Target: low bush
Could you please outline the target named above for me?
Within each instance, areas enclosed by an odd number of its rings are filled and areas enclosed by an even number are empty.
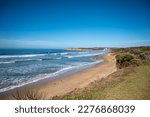
[[[134,59],[134,56],[128,53],[122,53],[124,54],[119,54],[116,56],[116,60],[118,68],[128,67],[129,66],[132,64],[131,60]]]
[[[139,57],[141,58],[139,59],[146,60],[150,60],[150,51],[146,51],[142,53],[141,53]]]
[[[132,59],[131,61],[132,65],[137,66],[141,65],[142,63],[140,59]]]

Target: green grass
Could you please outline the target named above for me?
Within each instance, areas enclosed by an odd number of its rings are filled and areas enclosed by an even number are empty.
[[[127,99],[127,100],[131,99],[136,100],[136,99],[141,100],[146,99],[150,99],[150,64],[146,64],[148,65],[142,65],[138,67],[137,67],[130,71],[130,73],[121,73],[120,71],[116,71],[118,72],[113,74],[106,80],[100,81],[96,83],[93,83],[90,87],[83,90],[81,90],[75,91],[63,97],[60,98],[62,99],[69,99],[82,100],[89,99],[93,100],[98,99],[96,100],[111,99],[113,100],[118,99],[122,100]],[[131,69],[130,67],[129,69]]]

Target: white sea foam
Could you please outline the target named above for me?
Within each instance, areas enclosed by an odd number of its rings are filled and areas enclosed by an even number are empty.
[[[70,53],[68,52],[64,52],[60,53],[53,53],[50,55],[66,55]]]
[[[85,65],[85,63],[78,66],[70,66],[62,69],[58,71],[53,73],[41,74],[37,75],[36,77],[32,78],[32,80],[22,83],[18,85],[9,86],[5,88],[0,89],[0,93],[3,92],[11,90],[16,88],[21,87],[25,85],[39,81],[43,79],[52,78],[54,78],[58,76],[68,72],[72,70],[81,70],[95,65],[101,62],[103,62],[103,60],[99,60],[99,61],[87,63]]]
[[[32,57],[41,56],[45,56],[49,54],[30,54],[32,55],[28,54],[30,55],[0,55],[0,58],[23,58]]]
[[[42,61],[42,59],[23,59],[25,60],[20,60],[8,61],[7,62],[5,61],[0,62],[0,64],[8,64],[17,63],[30,61]]]
[[[20,62],[33,61],[42,61],[42,59],[25,59],[23,60],[17,60],[14,62]]]
[[[90,52],[78,52],[76,53],[83,54],[88,53]]]
[[[25,59],[21,60],[7,61],[1,61],[0,64],[7,64],[18,63],[23,62],[36,61],[41,61],[48,60],[52,60],[52,58],[42,59],[38,58],[40,59]],[[59,58],[55,58],[58,59],[62,59],[62,57],[57,57]]]
[[[63,52],[65,53],[60,53],[60,55],[66,55],[70,53],[67,52]]]
[[[15,61],[9,61],[5,62],[0,62],[0,64],[6,64],[15,63]]]
[[[62,59],[62,57],[57,57],[59,58],[55,58],[58,59]]]
[[[94,56],[104,54],[104,52],[100,52],[102,53],[97,53],[89,54],[77,55],[72,55],[66,56],[64,57],[72,58],[81,57]]]

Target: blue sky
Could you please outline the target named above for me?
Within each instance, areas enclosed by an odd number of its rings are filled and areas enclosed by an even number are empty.
[[[141,46],[150,46],[150,0],[0,0],[0,48],[54,48],[77,47],[118,47]]]

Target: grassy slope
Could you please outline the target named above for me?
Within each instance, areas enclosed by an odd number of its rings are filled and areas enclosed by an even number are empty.
[[[82,90],[82,91],[80,90],[69,94],[61,98],[64,99],[150,99],[150,64],[146,64],[148,65],[142,65],[136,68],[133,69],[135,70],[131,70],[130,73],[123,73],[123,75],[120,71],[116,71],[119,73],[115,73],[111,75],[108,81],[106,81],[104,80],[97,83],[94,83],[90,88]]]

